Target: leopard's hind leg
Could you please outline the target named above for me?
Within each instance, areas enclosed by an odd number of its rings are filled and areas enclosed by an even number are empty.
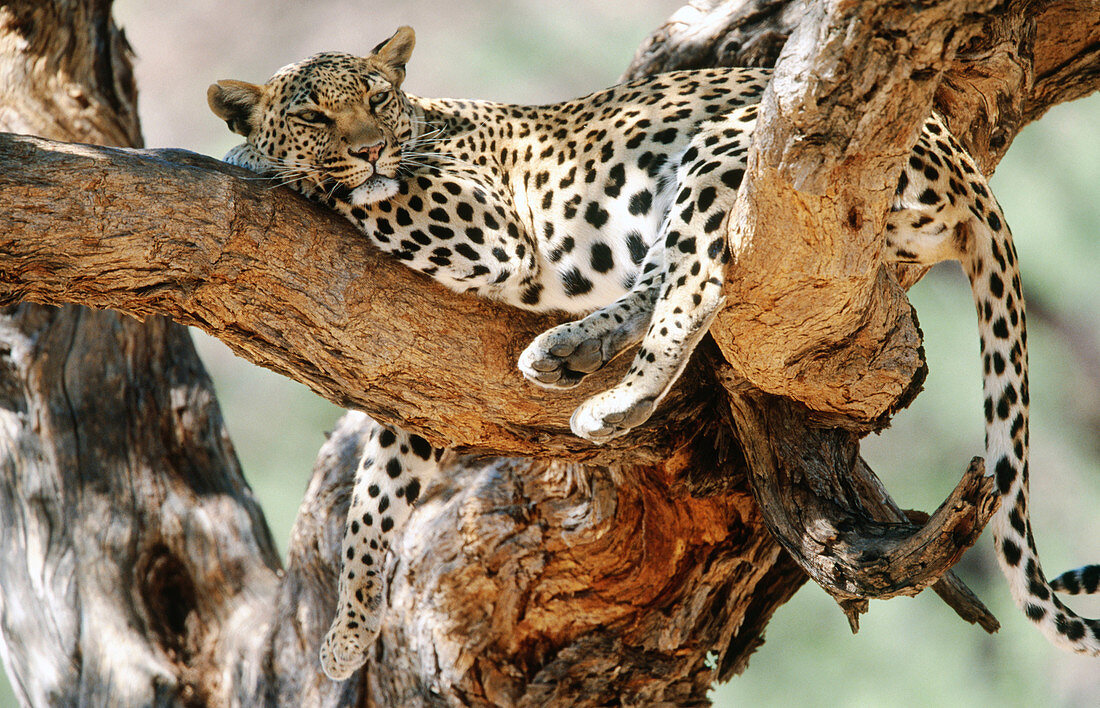
[[[433,447],[420,436],[376,423],[371,429],[357,470],[343,539],[336,615],[321,647],[320,659],[323,670],[332,680],[346,679],[365,662],[367,650],[377,636],[386,603],[386,580],[383,573],[384,561],[391,542],[402,529],[421,491],[438,474],[438,461],[443,451]]]

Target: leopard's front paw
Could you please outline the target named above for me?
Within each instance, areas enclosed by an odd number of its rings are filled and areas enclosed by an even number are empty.
[[[580,383],[585,376],[602,368],[607,362],[602,339],[587,332],[583,326],[576,322],[570,322],[551,329],[538,336],[519,357],[518,365],[521,372],[527,379],[538,385],[549,388],[571,388]]]
[[[656,406],[656,399],[628,388],[616,387],[589,399],[579,406],[572,415],[570,422],[571,430],[578,436],[597,444],[601,444],[627,432],[646,421],[652,414]]]

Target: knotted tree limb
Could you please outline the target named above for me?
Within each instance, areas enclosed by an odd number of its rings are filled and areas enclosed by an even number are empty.
[[[850,600],[915,595],[934,582],[941,597],[968,621],[975,621],[991,632],[999,626],[988,610],[965,595],[965,588],[948,571],[967,549],[975,543],[995,509],[992,480],[984,475],[983,459],[975,457],[957,487],[933,515],[921,519],[923,526],[915,526],[889,497],[861,458],[847,458],[855,448],[847,431],[799,425],[798,405],[788,401],[774,401],[766,393],[733,397],[732,403],[746,451],[753,493],[773,534],[808,573],[848,610],[851,621],[857,621]]]
[[[986,5],[983,31],[959,47],[945,69],[942,84],[937,88],[936,103],[947,118],[954,134],[961,139],[985,170],[992,170],[1022,126],[1041,117],[1050,107],[1095,92],[1100,72],[1100,17],[1092,0],[1056,0],[1042,3],[1014,1]],[[676,70],[714,66],[773,66],[786,40],[814,3],[803,0],[747,0],[738,3],[719,0],[691,0],[644,40],[623,79]],[[973,133],[961,127],[975,125]],[[990,129],[1000,127],[995,137]]]
[[[924,375],[919,333],[901,287],[882,264],[882,233],[898,174],[918,129],[930,110],[937,79],[961,43],[982,31],[984,19],[965,13],[987,9],[965,2],[943,2],[903,14],[889,4],[813,5],[783,47],[775,74],[761,101],[762,124],[756,128],[746,176],[731,219],[731,260],[726,289],[730,304],[711,330],[727,361],[761,390],[799,400],[812,409],[867,420],[887,416],[910,399]],[[993,510],[991,483],[982,484],[980,464],[923,528],[877,522],[888,502],[864,510],[864,499],[850,499],[851,478],[874,477],[866,467],[858,465],[858,438],[837,430],[813,431],[806,412],[767,397],[733,396],[734,417],[746,449],[752,485],[770,529],[814,579],[839,600],[914,594],[939,580],[978,537]],[[855,630],[863,603],[841,602]],[[765,340],[772,348],[744,347]],[[782,367],[789,378],[771,375]],[[772,339],[776,331],[792,334]]]

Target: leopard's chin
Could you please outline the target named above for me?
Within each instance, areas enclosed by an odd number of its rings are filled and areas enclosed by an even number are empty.
[[[400,182],[394,178],[376,174],[365,181],[350,191],[350,202],[355,206],[363,206],[391,198],[399,192]]]

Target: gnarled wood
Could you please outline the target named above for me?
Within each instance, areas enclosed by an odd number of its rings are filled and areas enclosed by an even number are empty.
[[[0,331],[4,358],[0,445],[0,579],[6,664],[20,698],[30,705],[73,705],[106,701],[118,705],[165,705],[198,701],[226,704],[232,689],[217,677],[222,665],[257,662],[263,636],[239,630],[263,624],[267,607],[254,599],[274,596],[279,559],[259,509],[242,478],[207,379],[182,328],[157,317],[143,326],[118,314],[27,305],[5,311]]]
[[[853,447],[850,433],[835,429],[819,429],[791,424],[799,418],[790,411],[798,405],[785,401],[772,401],[766,393],[733,397],[732,401],[746,453],[754,496],[777,537],[813,578],[839,599],[870,598],[884,599],[898,595],[914,595],[942,576],[977,539],[996,507],[992,479],[985,476],[982,458],[974,458],[960,482],[938,510],[917,527],[894,505],[884,517],[883,507],[892,505],[877,479],[861,459],[848,457]]]
[[[931,106],[937,79],[953,59],[957,46],[983,29],[982,8],[968,2],[941,2],[902,12],[889,3],[814,5],[795,28],[778,58],[776,72],[761,101],[762,122],[755,131],[745,178],[730,223],[731,262],[725,287],[729,303],[710,330],[728,362],[758,388],[805,403],[810,409],[867,421],[885,417],[906,404],[925,375],[919,332],[902,289],[882,264],[882,232],[901,164]],[[977,538],[993,511],[991,484],[975,469],[924,527],[863,522],[887,512],[888,498],[869,509],[847,489],[869,483],[851,481],[871,471],[858,464],[858,437],[839,430],[812,430],[812,414],[767,397],[733,398],[734,416],[746,450],[754,492],[771,530],[813,578],[839,600],[913,594],[938,581]],[[844,605],[855,628],[854,604]]]
[[[960,108],[952,124],[985,166],[993,165],[1024,118],[1100,82],[1090,61],[1094,24],[1047,39],[1042,30],[1081,4],[988,3],[986,17],[963,15],[959,1],[922,5],[837,3],[801,27],[804,51],[785,58],[767,105],[735,241],[730,307],[708,341],[660,418],[618,446],[599,451],[565,435],[568,412],[581,395],[546,395],[523,384],[514,372],[515,355],[550,320],[457,296],[377,255],[340,219],[207,160],[177,152],[113,152],[1,138],[0,297],[116,307],[143,316],[161,313],[208,328],[248,358],[303,380],[326,395],[447,442],[541,459],[452,458],[446,480],[429,489],[390,561],[392,608],[365,673],[339,685],[319,676],[315,650],[330,614],[343,514],[364,420],[355,414],[342,421],[323,450],[292,538],[287,572],[279,576],[258,511],[239,479],[198,366],[167,363],[162,354],[189,351],[174,328],[155,318],[143,327],[114,315],[75,338],[99,353],[122,341],[122,359],[70,359],[73,329],[34,336],[51,311],[23,305],[2,376],[6,456],[4,522],[54,528],[67,510],[79,515],[78,528],[42,553],[5,541],[5,608],[18,601],[30,617],[55,616],[53,635],[4,624],[8,660],[19,682],[43,697],[127,686],[115,699],[144,703],[278,704],[507,704],[702,703],[709,683],[743,670],[771,614],[805,579],[769,533],[750,492],[735,419],[769,524],[855,617],[860,595],[908,593],[933,581],[983,524],[982,489],[967,507],[943,514],[966,538],[917,551],[941,566],[929,570],[865,561],[864,548],[887,559],[916,532],[858,458],[857,436],[916,393],[922,370],[914,322],[871,237],[906,138],[930,103]],[[771,62],[798,21],[802,3],[698,3],[690,21],[647,47],[651,67],[688,63]],[[59,54],[55,43],[20,43],[31,27],[46,34],[61,19],[114,38],[103,1],[53,1],[0,7],[1,66]],[[77,74],[78,89],[56,83],[60,65],[43,60],[41,79],[5,82],[5,96],[18,89],[95,96],[96,76],[126,77],[124,60],[109,51]],[[75,443],[105,453],[71,487],[56,471],[19,477],[24,460],[55,458]],[[96,634],[80,634],[77,619],[90,610],[127,627],[120,657]],[[785,198],[800,206],[798,241],[758,221]],[[961,612],[993,626],[979,603],[948,575],[934,587]],[[63,669],[51,672],[13,660],[13,628]],[[38,109],[64,123],[79,106],[59,97]],[[116,101],[89,102],[105,115],[132,105],[132,91],[115,90]],[[35,595],[34,563],[50,568],[51,592]],[[749,383],[815,404],[816,412],[760,392]],[[117,45],[81,40],[64,47],[85,54]],[[113,416],[127,434],[93,437]],[[121,598],[127,572],[141,581],[134,597]],[[168,449],[177,468],[140,453]],[[866,546],[884,528],[902,538]],[[836,530],[796,544],[812,527]],[[73,587],[100,602],[71,602]],[[109,390],[115,402],[79,393]],[[615,379],[614,366],[590,390]],[[766,351],[749,357],[753,336]],[[884,41],[897,29],[908,44]],[[54,130],[54,139],[88,135]],[[827,568],[820,551],[838,552]],[[817,283],[830,291],[816,303]]]
[[[869,421],[906,403],[923,381],[918,335],[892,280],[878,268],[882,216],[911,137],[934,101],[984,168],[994,165],[1024,121],[1033,63],[1059,67],[1058,83],[1072,86],[1058,95],[1080,95],[1080,84],[1095,82],[1090,49],[1100,38],[1096,15],[1079,4],[1037,7],[1024,3],[931,3],[903,16],[883,4],[811,5],[801,2],[695,3],[676,14],[643,45],[630,71],[688,68],[703,60],[732,65],[730,48],[747,46],[753,63],[767,65],[778,59],[777,74],[764,97],[749,166],[731,228],[733,258],[726,288],[730,303],[711,330],[729,363],[758,387],[806,402],[812,413],[757,402],[759,415],[772,420],[771,431],[807,430],[806,419],[851,426],[831,414]],[[818,556],[823,548],[802,549],[804,539],[851,524],[853,518],[830,507],[863,477],[856,440],[834,430],[839,478],[822,473],[812,454],[786,458],[798,481],[773,475],[782,468],[762,455],[749,453],[752,479],[770,526],[816,580],[839,599],[851,592],[851,577],[859,577],[860,595],[873,596],[880,580],[846,566],[844,573],[824,572]],[[887,500],[856,500],[851,512],[880,520],[902,520]],[[1049,39],[1064,32],[1065,17],[1075,9],[1088,17],[1063,47]],[[734,404],[740,430],[761,430],[752,406]],[[898,546],[876,551],[876,562],[905,557],[905,547],[918,539],[910,536]],[[898,564],[885,575],[908,578],[906,593],[919,589],[922,581]],[[980,515],[954,518],[972,528],[964,536],[971,544],[984,523]],[[692,49],[672,57],[662,50],[661,41],[672,36]],[[876,546],[883,531],[865,527],[854,546]],[[922,269],[905,269],[896,275],[906,287],[923,275]],[[920,534],[930,538],[945,530],[935,518]],[[1041,59],[1034,54],[1035,26],[1043,38]],[[987,499],[971,499],[986,516],[993,510]],[[791,35],[781,57],[776,56],[782,43],[776,33]],[[957,581],[949,577],[936,591],[944,594]],[[768,435],[743,437],[749,448]],[[830,382],[817,391],[805,381]],[[796,490],[806,496],[800,503],[789,498]],[[802,342],[802,349],[787,349],[787,342]],[[775,328],[799,331],[788,338]]]
[[[143,324],[113,312],[19,304],[0,313],[0,599],[4,662],[18,697],[26,705],[228,705],[235,701],[236,684],[223,678],[226,666],[259,667],[278,583],[279,561],[262,514],[242,477],[209,383],[184,327],[155,316]],[[6,2],[0,8],[0,128],[111,144],[141,144],[128,46],[109,18],[110,2]]]

